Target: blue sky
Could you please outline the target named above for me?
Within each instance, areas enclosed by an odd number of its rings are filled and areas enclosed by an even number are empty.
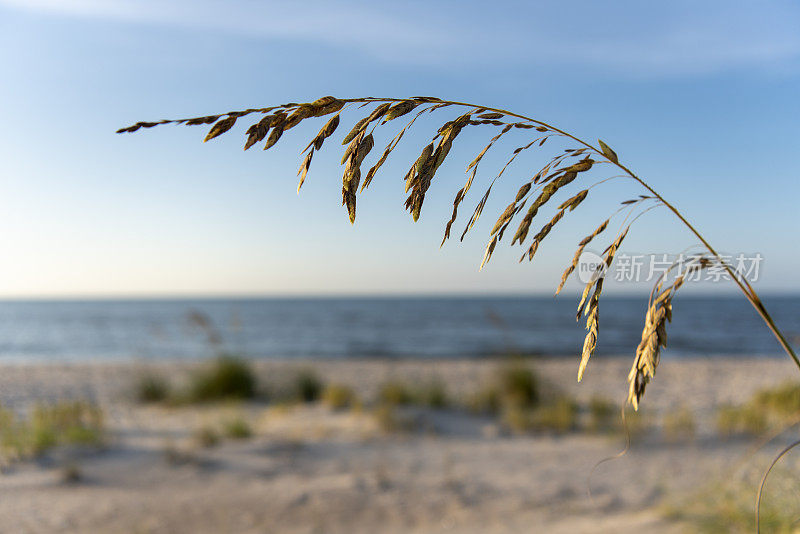
[[[352,228],[340,204],[341,170],[332,144],[318,155],[299,197],[295,190],[299,153],[314,127],[294,129],[272,150],[241,152],[243,127],[203,145],[204,128],[164,127],[121,137],[113,131],[138,120],[186,117],[315,98],[329,94],[342,97],[432,95],[510,109],[548,121],[587,139],[604,138],[628,164],[693,220],[710,241],[723,251],[764,255],[758,289],[800,291],[796,270],[800,256],[794,244],[799,173],[794,161],[800,136],[800,6],[792,2],[491,2],[329,2],[275,2],[56,0],[0,0],[0,98],[4,115],[0,125],[0,251],[0,296],[490,292],[551,293],[577,242],[623,200],[640,192],[631,184],[611,182],[555,229],[532,263],[517,264],[520,251],[501,245],[486,269],[478,271],[488,229],[544,153],[522,160],[500,181],[479,225],[464,242],[438,247],[454,194],[464,181],[464,168],[491,133],[464,135],[432,186],[418,224],[403,210],[403,174],[432,133],[433,123],[423,123],[415,136],[407,136],[368,191],[360,197],[357,223]],[[643,217],[625,242],[629,253],[675,253],[696,242],[664,211],[656,210]],[[503,161],[500,152],[483,163],[483,172],[461,211],[458,229]],[[644,285],[611,285],[609,291],[642,291]]]

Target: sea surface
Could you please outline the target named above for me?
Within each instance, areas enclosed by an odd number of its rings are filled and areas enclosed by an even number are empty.
[[[60,301],[0,301],[0,361],[53,361],[178,358],[203,358],[226,352],[254,358],[345,357],[418,357],[422,358],[489,357],[511,353],[575,356],[583,345],[584,325],[575,321],[575,298],[566,297],[384,297],[378,298],[300,298]],[[674,304],[674,319],[668,330],[669,345],[664,357],[690,357],[712,355],[780,356],[780,347],[747,302],[741,297],[702,297],[679,295]],[[640,339],[647,297],[606,297],[601,300],[598,355],[631,355]],[[779,325],[796,346],[800,340],[800,297],[767,297],[764,302]]]

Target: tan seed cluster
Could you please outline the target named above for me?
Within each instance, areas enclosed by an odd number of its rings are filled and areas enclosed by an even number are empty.
[[[277,144],[286,132],[306,120],[332,115],[305,147],[298,173],[298,193],[307,178],[315,152],[321,150],[327,139],[335,134],[347,109],[363,109],[363,114],[343,137],[342,203],[346,208],[350,222],[355,222],[357,193],[364,191],[418,118],[445,108],[456,107],[467,110],[441,125],[405,175],[406,207],[415,222],[420,216],[424,200],[437,173],[450,154],[455,140],[465,128],[484,127],[499,129],[466,168],[467,181],[455,195],[451,219],[446,224],[442,245],[448,239],[460,206],[474,184],[480,164],[489,151],[507,136],[523,135],[527,138],[514,149],[477,203],[461,235],[462,240],[477,222],[486,206],[494,185],[519,158],[528,151],[560,140],[579,143],[555,154],[529,179],[520,186],[513,201],[502,211],[491,229],[481,267],[489,261],[510,224],[528,206],[514,234],[511,244],[527,247],[521,259],[533,259],[540,245],[567,213],[572,212],[586,200],[590,187],[583,186],[560,203],[551,218],[529,239],[530,228],[539,212],[585,173],[593,170],[597,161],[618,164],[618,156],[605,142],[599,141],[599,149],[545,123],[506,112],[428,97],[397,99],[371,98],[343,99],[327,96],[309,103],[291,103],[265,108],[256,108],[188,119],[140,122],[117,132],[130,132],[163,124],[211,125],[204,141],[213,139],[233,129],[243,117],[254,114],[260,118],[246,129],[245,150],[262,143],[265,150]],[[648,311],[645,328],[631,375],[630,402],[637,406],[647,383],[654,374],[661,348],[665,342],[664,321],[669,320],[672,296],[680,283],[659,294]],[[603,277],[585,285],[576,316],[586,315],[587,334],[584,341],[578,373],[579,381],[596,346],[599,329],[599,303],[603,286]],[[396,120],[407,116],[411,119],[396,133],[362,179],[362,166],[374,149],[376,130],[386,128]],[[570,264],[562,275],[556,294],[560,292],[574,270],[586,246],[607,229],[610,217],[581,241]],[[605,265],[610,266],[629,229],[629,224],[604,251]],[[622,202],[625,209],[631,210],[654,197],[642,195],[638,199]]]

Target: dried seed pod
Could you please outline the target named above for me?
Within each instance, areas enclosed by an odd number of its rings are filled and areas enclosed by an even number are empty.
[[[479,270],[481,270],[491,257],[492,254],[495,248],[499,238],[498,236],[494,236],[493,238],[487,246],[482,262],[480,266]]]
[[[406,132],[413,124],[420,115],[426,111],[426,109],[421,109],[412,119],[395,137],[387,146],[379,159],[373,167],[369,169],[361,187],[361,191],[368,187],[374,177],[375,174],[385,162],[390,154],[396,147]]]
[[[219,119],[219,115],[212,116],[200,117],[186,120],[185,123],[187,125],[194,125],[211,124],[215,122]]]
[[[595,237],[604,231],[607,227],[611,219],[607,219],[591,234],[587,236],[580,242],[580,246],[585,246]]]
[[[360,166],[363,160],[373,147],[374,143],[372,134],[364,135],[363,131],[353,139],[346,152],[343,161],[345,164],[345,170],[343,176],[343,186],[342,191],[343,199],[343,203],[347,208],[351,224],[354,223],[356,214],[356,194],[359,184],[361,175]]]
[[[532,184],[529,182],[521,186],[519,190],[515,199],[515,202],[518,202],[524,198],[525,196],[530,190],[532,188]]]
[[[231,129],[234,125],[238,117],[233,116],[229,116],[224,119],[220,120],[214,124],[207,135],[204,139],[204,143],[226,132]],[[143,124],[142,127],[150,127],[145,124]]]
[[[565,200],[560,206],[559,204],[559,209],[567,209],[567,208],[571,211],[575,209],[586,197],[588,194],[588,189],[584,189],[569,199]]]
[[[380,118],[386,113],[391,106],[390,102],[378,106],[373,110],[371,114],[357,122],[353,128],[345,137],[342,142],[343,145],[350,143],[355,137],[364,132],[367,127],[371,122]]]
[[[460,238],[462,242],[466,234],[474,225],[478,221],[487,201],[491,191],[492,187],[491,184],[479,202],[474,210],[472,215]]]
[[[405,100],[407,101],[400,102],[391,107],[386,113],[384,117],[384,121],[390,121],[402,116],[410,112],[417,107],[421,103],[410,100]]]
[[[673,283],[663,290],[663,279],[656,285],[652,292],[640,343],[639,343],[631,370],[628,376],[629,386],[628,402],[637,410],[648,383],[655,375],[660,359],[660,351],[667,346],[667,340],[666,323],[671,321],[672,315],[672,301],[678,290],[685,281],[687,275],[693,271],[705,269],[713,263],[706,258],[702,257],[682,274],[678,275]]]
[[[666,336],[665,323],[669,312],[671,316],[671,300],[672,288],[668,288],[665,292],[666,297],[657,299],[647,310],[641,341],[637,348],[632,368],[628,376],[629,386],[628,402],[637,410],[641,399],[650,380],[654,377],[660,358],[660,349],[666,346]]]
[[[599,144],[602,152],[605,157],[610,161],[614,163],[618,163],[618,157],[616,153],[605,143],[601,140],[597,139]]]
[[[580,162],[558,171],[549,177],[554,179],[545,185],[541,192],[529,208],[528,212],[521,222],[513,239],[512,244],[519,242],[521,245],[525,240],[531,224],[539,209],[561,188],[567,185],[577,178],[578,173],[588,171],[592,166],[593,160],[586,158]],[[587,196],[585,195],[574,203],[573,209]],[[574,197],[570,201],[574,200],[582,194],[580,193]],[[537,173],[533,180],[535,182],[540,173]]]
[[[329,120],[320,132],[315,140],[314,144],[315,150],[319,150],[322,146],[323,142],[334,133],[338,126],[340,122],[340,116],[341,115],[337,114]]]
[[[301,176],[297,188],[298,194],[306,178],[311,162],[314,152],[315,151],[311,150],[304,159],[297,174]]]
[[[501,132],[494,136],[473,161],[467,167],[468,178],[466,184],[457,194],[453,203],[453,212],[451,218],[447,223],[442,244],[449,238],[452,225],[455,221],[457,217],[458,207],[465,197],[473,182],[477,172],[479,163],[491,147],[504,135],[512,128],[507,125]],[[480,214],[486,201],[486,194],[483,199],[474,212],[463,233],[460,240],[463,240],[465,235],[473,226]],[[468,173],[472,170],[471,174]]]
[[[354,164],[359,167],[363,161],[372,149],[374,146],[374,140],[372,134],[368,134],[361,140],[353,157]]]
[[[483,119],[485,120],[470,120],[469,124],[472,125],[491,125],[500,126],[505,124],[507,124],[503,122],[498,120],[487,120]]]
[[[465,193],[465,189],[463,186],[457,193],[453,203],[453,210],[452,215],[450,219],[446,225],[444,236],[442,241],[440,247],[444,245],[445,241],[449,238],[452,225],[457,217],[458,206],[463,199]]]
[[[246,132],[248,137],[243,150],[247,150],[251,147],[265,138],[270,128],[272,123],[278,119],[278,115],[265,115],[259,122],[252,125]]]
[[[419,174],[421,173],[425,164],[431,159],[434,149],[433,143],[431,143],[425,147],[422,152],[418,158],[415,162],[413,167],[416,173]]]
[[[432,143],[426,146],[406,177],[406,191],[412,190],[406,201],[405,206],[411,213],[414,221],[418,220],[424,200],[425,194],[430,184],[436,169],[436,161],[442,144],[441,142],[435,151]]]
[[[352,139],[350,143],[345,150],[340,163],[344,165],[355,151],[356,151],[364,136],[364,132],[362,130],[357,136]]]
[[[344,106],[344,102],[331,96],[327,96],[316,100],[310,104],[310,115],[308,116],[317,117],[324,116],[341,110]]]
[[[387,102],[377,106],[367,118],[367,123],[370,123],[383,117],[392,106],[392,102]]]
[[[509,221],[515,212],[516,202],[512,202],[504,211],[500,216],[496,222],[494,226],[490,232],[490,236],[496,234],[499,230],[505,223]]]
[[[617,252],[621,244],[627,235],[630,225],[623,230],[606,250],[605,253],[605,266],[606,270],[610,267]],[[578,310],[576,316],[576,320],[579,319],[584,310],[584,306],[590,289],[597,282],[593,280],[586,284],[585,288],[578,306]]]
[[[270,148],[276,144],[282,135],[284,130],[283,126],[283,122],[275,125],[270,134],[264,147],[264,151]]]
[[[500,229],[498,233],[498,241],[502,241],[504,235],[510,223],[510,220],[504,224]],[[526,201],[524,201],[517,206],[511,216],[512,220],[516,214],[524,208]]]
[[[599,329],[599,298],[602,291],[603,283],[602,277],[597,283],[587,309],[587,319],[586,328],[588,332],[585,338],[582,353],[581,360],[578,371],[578,382],[581,381],[586,367],[590,358],[593,354],[596,348],[597,340]]]
[[[303,120],[312,116],[314,109],[309,105],[301,105],[292,112],[283,123],[284,130],[288,130],[292,128],[298,124]]]
[[[579,246],[574,255],[571,263],[564,272],[558,287],[555,293],[556,296],[561,292],[567,280],[576,267],[584,249],[592,239],[604,231],[607,227],[611,219],[607,219],[591,234],[585,237],[579,244]]]
[[[368,122],[368,116],[358,121],[354,127],[351,130],[345,137],[342,142],[342,145],[345,145],[351,142],[356,136],[360,134]]]
[[[563,170],[566,172],[584,172],[589,170],[593,167],[594,160],[589,158],[585,158],[578,162]]]
[[[529,261],[532,260],[535,253],[539,245],[552,229],[561,219],[567,211],[563,209],[558,211],[550,221],[545,225],[542,228],[533,238],[533,242],[528,251],[527,254]]]
[[[357,191],[360,179],[360,169],[356,168],[351,174],[345,174],[342,191],[343,199],[342,203],[346,206],[351,224],[354,223],[356,215],[356,191]]]
[[[592,280],[584,286],[584,289],[581,295],[580,302],[579,300],[578,310],[576,314],[576,321],[579,320],[582,313],[589,294],[594,286],[597,280]]]
[[[408,193],[408,192],[414,185],[419,175],[416,173],[414,165],[407,173],[404,178],[405,184],[405,188],[404,192]]]
[[[334,103],[339,102],[335,97],[331,96],[325,96],[317,99],[310,104],[313,108],[319,109]]]

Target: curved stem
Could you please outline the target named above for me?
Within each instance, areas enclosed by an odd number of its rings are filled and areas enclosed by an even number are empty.
[[[577,137],[547,123],[526,116],[498,108],[486,107],[458,101],[435,100],[434,103],[470,107],[500,113],[539,125],[564,136],[591,150],[619,168],[628,176],[639,183],[675,215],[700,241],[725,269],[776,338],[783,349],[791,358],[799,369],[800,367],[800,360],[787,340],[767,311],[759,297],[748,281],[743,276],[741,280],[717,252],[690,222],[671,204],[642,179],[621,163],[609,159],[596,147]],[[389,98],[369,98],[344,99],[345,102],[401,102],[405,99]]]
[[[756,519],[755,517],[756,525],[756,530],[757,534],[760,533],[760,509],[763,490],[767,479],[771,471],[781,458],[791,450],[799,445],[800,445],[800,440],[797,440],[786,447],[774,458],[767,470],[762,477],[758,488],[756,500]]]

